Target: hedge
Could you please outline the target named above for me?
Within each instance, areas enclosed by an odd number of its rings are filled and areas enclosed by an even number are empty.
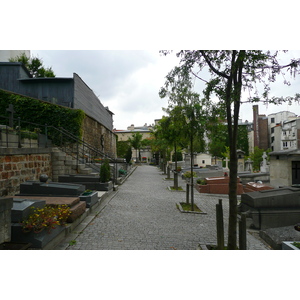
[[[10,103],[13,104],[15,112],[14,115],[14,119],[20,117],[21,121],[34,123],[44,125],[53,126],[57,128],[61,127],[76,136],[80,138],[82,137],[82,127],[85,116],[84,111],[77,109],[73,109],[50,103],[29,97],[6,91],[0,89],[0,116],[4,116],[8,117],[9,113],[6,111]],[[22,123],[21,126],[23,130],[25,125],[27,130],[33,130],[38,126]],[[58,134],[53,129],[49,128],[48,131],[49,136],[55,139],[54,136]],[[0,118],[0,123],[3,125],[8,125],[8,119]],[[44,126],[41,126],[41,132],[44,133]]]

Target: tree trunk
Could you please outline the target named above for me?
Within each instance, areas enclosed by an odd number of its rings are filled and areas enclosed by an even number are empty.
[[[226,96],[226,107],[227,115],[228,131],[230,147],[230,167],[229,190],[229,214],[228,237],[228,250],[237,250],[237,168],[238,165],[237,160],[237,143],[238,127],[238,123],[240,104],[242,81],[242,72],[244,59],[245,55],[245,51],[241,50],[238,55],[236,60],[237,51],[233,51],[232,58],[231,70],[231,74],[227,81]],[[234,112],[233,119],[231,113],[231,103],[233,103]]]
[[[178,178],[177,167],[178,169],[177,162],[177,151],[176,142],[174,143],[175,157],[175,163],[174,178],[174,189],[176,189],[177,191],[178,187]]]
[[[193,132],[191,127],[191,141],[189,142],[191,142],[190,147],[191,145],[191,180],[190,184],[191,194],[191,211],[194,211],[194,185],[193,168],[194,161],[193,158]],[[193,122],[190,123],[192,124],[191,126],[193,125]]]

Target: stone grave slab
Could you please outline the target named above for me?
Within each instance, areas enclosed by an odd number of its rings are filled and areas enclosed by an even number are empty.
[[[42,195],[65,196],[78,196],[84,192],[85,190],[85,186],[79,184],[63,183],[48,183],[36,181],[27,181],[25,182],[20,184],[20,192],[18,195]]]
[[[213,177],[220,177],[224,175],[224,173],[223,169],[219,169],[201,168],[194,167],[193,170],[197,175],[197,179],[203,179]],[[182,173],[183,175],[186,171],[190,171],[192,169],[190,168],[186,168],[182,169]]]
[[[197,185],[197,190],[201,193],[220,194],[228,194],[229,192],[229,178],[230,177],[227,176],[223,177],[217,177],[205,178],[205,180],[207,184],[205,185]],[[237,194],[240,195],[244,193],[243,187],[241,183],[239,178],[237,178]]]
[[[294,226],[283,226],[285,227],[268,228],[270,229],[261,230],[259,234],[261,238],[267,242],[273,249],[277,250],[281,250],[282,248],[282,243],[285,241],[300,241],[300,232],[294,229]]]
[[[274,189],[274,188],[269,186],[262,183],[250,182],[248,182],[248,183],[244,185],[244,192],[247,193],[251,192],[267,190]]]
[[[280,227],[293,225],[300,222],[300,190],[295,188],[290,188],[283,188],[261,191],[246,193],[241,196],[241,203],[239,206],[239,212],[248,212],[253,222],[252,227],[259,229],[263,229]]]
[[[113,187],[112,182],[105,183],[101,183],[100,180],[100,176],[84,175],[60,175],[58,178],[59,183],[66,183],[71,184],[69,183],[84,185],[86,190],[87,189],[97,191],[108,191],[112,189]]]
[[[42,200],[31,200],[18,198],[14,198],[13,201],[13,206],[11,212],[11,221],[14,223],[18,223],[27,218],[32,212],[32,208],[41,208],[45,206],[46,202]]]
[[[29,200],[36,201],[41,200],[45,201],[46,205],[56,206],[59,205],[66,205],[70,207],[71,213],[71,214],[68,219],[67,222],[71,223],[75,221],[78,217],[84,213],[86,208],[86,204],[84,201],[80,201],[79,197],[54,197],[34,196],[15,196],[14,199],[16,198],[16,199],[20,198],[24,199],[24,198]]]

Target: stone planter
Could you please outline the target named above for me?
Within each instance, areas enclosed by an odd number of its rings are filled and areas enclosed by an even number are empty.
[[[93,192],[87,195],[81,195],[79,196],[80,200],[81,201],[85,201],[86,203],[86,207],[89,208],[98,202],[98,193],[97,191],[93,191]]]
[[[293,245],[293,243],[296,241],[284,241],[286,242],[282,242],[282,250],[300,250],[299,248]]]
[[[54,229],[52,229],[49,233],[45,228],[42,232],[38,233],[31,232],[27,233],[22,232],[22,228],[21,224],[13,223],[11,227],[11,242],[18,243],[30,243],[32,248],[37,248],[42,249],[56,237],[65,229],[65,226],[58,226]]]
[[[112,181],[108,181],[110,182],[103,183],[99,183],[99,191],[111,191],[109,190],[113,189],[113,186]]]

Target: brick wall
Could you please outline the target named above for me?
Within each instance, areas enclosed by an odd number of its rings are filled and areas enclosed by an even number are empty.
[[[33,149],[16,149],[8,153],[3,154],[3,151],[0,152],[0,196],[15,195],[13,194],[19,193],[19,187],[21,183],[30,180],[39,180],[39,176],[42,174],[47,174],[50,178],[52,175],[52,170],[51,155],[50,150],[40,149],[42,153],[37,153],[40,151],[33,151]]]

